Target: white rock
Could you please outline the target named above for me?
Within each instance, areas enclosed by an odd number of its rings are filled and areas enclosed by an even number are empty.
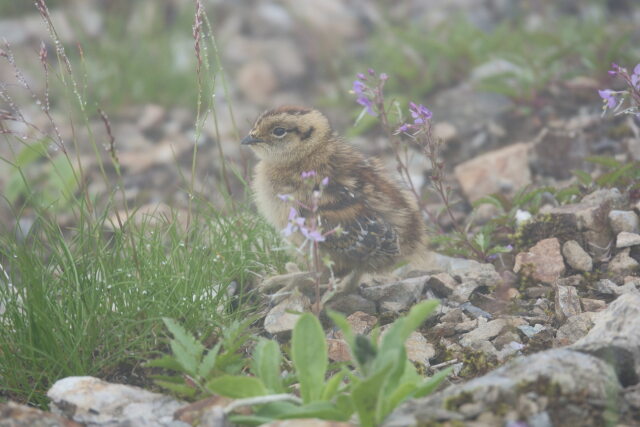
[[[616,248],[623,248],[640,245],[640,234],[634,233],[623,231],[618,234],[616,240]]]
[[[567,264],[576,270],[588,272],[592,270],[593,266],[593,260],[585,250],[574,240],[571,240],[564,243],[562,247],[562,253]]]
[[[82,377],[67,377],[56,382],[46,395],[51,399],[51,409],[53,413],[69,417],[77,422],[93,426],[103,425],[105,426],[132,425],[144,427],[149,426],[188,426],[188,424],[173,420],[173,413],[185,403],[168,396],[150,392],[140,388],[121,384],[112,384],[93,377],[86,376]]]

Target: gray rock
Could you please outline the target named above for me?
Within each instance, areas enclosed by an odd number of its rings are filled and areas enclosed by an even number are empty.
[[[549,213],[552,215],[568,215],[574,218],[579,230],[597,230],[608,224],[602,221],[602,213],[606,212],[607,206],[615,205],[622,201],[622,196],[618,189],[600,189],[584,197],[580,203],[574,204],[570,204],[552,208]]]
[[[502,367],[482,377],[474,379],[464,384],[453,385],[438,393],[422,398],[409,401],[391,414],[382,425],[386,427],[395,427],[410,425],[425,425],[431,422],[445,422],[450,420],[471,421],[478,415],[466,416],[462,410],[462,406],[480,404],[483,413],[503,414],[498,425],[502,425],[513,416],[517,419],[546,419],[545,412],[554,425],[602,426],[606,410],[622,411],[621,402],[610,397],[619,395],[622,389],[614,371],[610,365],[596,357],[568,349],[551,349],[513,360]],[[611,402],[608,406],[588,403],[599,401]],[[556,404],[559,398],[564,404]],[[585,416],[588,407],[589,416]]]
[[[618,253],[609,263],[608,268],[608,272],[618,275],[622,276],[629,275],[640,270],[640,264],[633,258],[629,255],[630,251],[629,247],[625,249]]]
[[[457,323],[464,322],[470,319],[464,314],[463,310],[459,308],[455,308],[442,315],[439,320],[442,322],[452,322]]]
[[[531,174],[529,168],[529,160],[528,156],[531,149],[531,144],[517,143],[486,153],[482,154],[456,166],[454,170],[455,175],[468,201],[474,201],[489,194],[498,193],[510,193],[531,183]]]
[[[381,310],[397,312],[410,308],[415,302],[419,300],[423,292],[428,276],[422,276],[413,278],[405,279],[401,281],[381,285],[366,287],[360,291],[363,297],[379,304]]]
[[[625,248],[640,245],[640,234],[623,231],[618,233],[616,239],[616,248]]]
[[[582,312],[578,295],[576,288],[571,286],[554,285],[555,293],[555,313],[556,319],[560,322],[564,322],[565,320]]]
[[[532,338],[533,337],[540,332],[546,328],[543,325],[539,324],[535,324],[533,327],[529,325],[522,325],[517,327],[520,331],[524,333],[528,338]]]
[[[485,287],[492,288],[501,283],[501,278],[492,264],[487,264],[479,263],[475,261],[462,264],[457,268],[449,272],[459,284],[456,287],[450,297],[451,300],[460,303],[464,303],[468,302],[471,295],[478,287]]]
[[[581,303],[583,308],[585,312],[598,312],[606,308],[607,305],[605,301],[597,299],[587,298],[581,298]]]
[[[64,417],[13,402],[9,401],[10,402],[0,403],[0,427],[81,427],[81,425]]]
[[[65,416],[77,422],[95,426],[111,426],[132,425],[144,427],[161,426],[177,427],[190,425],[183,422],[174,420],[173,415],[175,411],[185,404],[169,396],[153,393],[136,387],[119,384],[112,384],[93,377],[84,377],[69,377],[59,380],[52,386],[47,395],[51,401],[51,411],[55,414]]]
[[[480,323],[476,329],[463,335],[458,343],[465,347],[475,347],[479,342],[488,341],[499,335],[507,326],[507,321],[504,319],[497,319],[484,323],[485,322]]]
[[[464,303],[460,306],[463,310],[474,318],[480,318],[491,319],[493,316],[489,313],[467,302],[468,303]]]
[[[414,331],[410,335],[405,343],[405,346],[407,354],[407,358],[414,363],[419,363],[426,366],[430,366],[429,359],[433,358],[436,354],[435,347],[430,343],[427,340],[422,334]]]
[[[574,240],[569,240],[562,245],[562,253],[567,264],[577,271],[591,271],[593,267],[593,260],[585,250]]]
[[[591,354],[614,366],[621,383],[626,386],[636,384],[640,378],[640,327],[640,294],[627,293],[621,296],[611,303],[607,309],[599,314],[594,326],[587,335],[571,346],[572,349]]]
[[[455,290],[459,284],[447,273],[440,273],[431,276],[427,281],[426,286],[434,291],[438,295],[445,297],[449,297]]]
[[[326,306],[326,307],[344,314],[348,316],[357,312],[363,312],[372,315],[378,313],[375,302],[372,301],[357,294],[347,294],[329,301]]]
[[[633,211],[611,210],[608,216],[610,225],[614,233],[617,234],[624,231],[634,233],[638,233],[640,230],[640,218]]]
[[[556,338],[554,341],[554,346],[566,346],[574,343],[586,335],[593,325],[596,314],[592,312],[584,312],[570,317],[558,330],[556,334]]]
[[[309,298],[297,292],[295,292],[279,303],[269,311],[264,320],[264,330],[270,334],[277,334],[286,333],[292,331],[301,313],[310,310],[310,302]]]
[[[516,259],[514,267],[514,272],[523,274],[531,277],[536,280],[550,284],[555,282],[565,272],[565,267],[560,248],[560,244],[557,238],[549,238],[540,241],[526,252],[521,252],[516,255]]]

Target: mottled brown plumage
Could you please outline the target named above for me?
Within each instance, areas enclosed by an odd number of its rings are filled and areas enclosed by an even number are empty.
[[[279,230],[286,226],[291,203],[278,198],[278,194],[290,194],[298,200],[310,205],[309,183],[301,178],[301,172],[315,170],[316,185],[325,177],[329,177],[329,183],[322,191],[317,212],[324,231],[340,225],[344,232],[330,236],[320,244],[321,251],[329,255],[334,263],[334,273],[339,277],[345,277],[344,292],[352,291],[362,273],[385,271],[403,260],[408,260],[418,253],[426,251],[424,225],[415,201],[411,194],[391,178],[376,159],[366,158],[334,133],[326,117],[320,111],[294,106],[284,106],[263,113],[242,143],[251,147],[260,159],[255,171],[253,186],[258,211]],[[294,244],[301,243],[302,236],[292,235]]]

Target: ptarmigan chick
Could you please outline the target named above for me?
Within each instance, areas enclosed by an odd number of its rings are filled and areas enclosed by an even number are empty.
[[[312,195],[308,184],[301,176],[301,172],[316,171],[316,185],[325,177],[329,177],[329,183],[322,191],[317,210],[324,232],[340,225],[344,232],[329,235],[319,246],[323,255],[327,253],[334,263],[333,270],[336,276],[342,279],[340,293],[353,292],[362,274],[379,272],[390,269],[400,261],[408,260],[425,252],[425,228],[414,197],[386,173],[378,160],[368,158],[342,140],[332,129],[327,118],[320,111],[296,106],[284,106],[262,113],[249,133],[240,143],[250,146],[259,158],[252,185],[258,210],[279,231],[287,226],[291,202],[281,200],[277,195],[288,194],[309,206]],[[302,237],[293,233],[293,244],[301,244]]]

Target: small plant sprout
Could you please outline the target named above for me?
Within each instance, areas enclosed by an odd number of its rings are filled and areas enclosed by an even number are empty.
[[[609,110],[613,111],[615,115],[626,114],[634,115],[638,119],[640,119],[640,62],[636,65],[631,75],[626,68],[613,63],[612,69],[608,71],[609,75],[619,77],[625,82],[626,90],[615,91],[610,89],[599,90],[598,92],[603,102],[603,116]]]
[[[315,296],[314,313],[317,314],[321,311],[320,280],[322,269],[322,265],[331,271],[332,263],[329,257],[320,258],[319,244],[325,241],[327,236],[341,232],[340,226],[327,231],[322,229],[322,219],[317,213],[323,189],[329,184],[329,176],[318,181],[316,170],[302,172],[301,177],[308,185],[311,196],[308,202],[297,200],[291,195],[286,194],[278,195],[281,200],[292,203],[289,213],[287,226],[281,232],[287,237],[299,232],[304,238],[302,244],[296,248],[298,252],[304,255],[309,267],[309,271],[313,274],[315,284]],[[329,295],[324,298],[328,299]]]

